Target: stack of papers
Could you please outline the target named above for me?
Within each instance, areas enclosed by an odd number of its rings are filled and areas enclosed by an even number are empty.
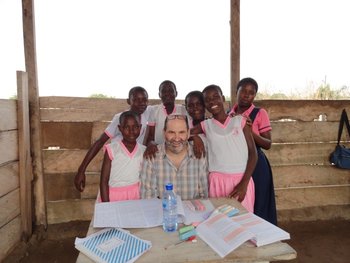
[[[101,263],[115,263],[134,262],[138,258],[144,253],[150,249],[152,245],[150,241],[147,241],[139,238],[122,229],[111,228],[107,228],[91,235],[85,238],[76,238],[75,243],[75,247],[80,251],[95,261]]]
[[[158,199],[141,199],[139,200],[132,200],[113,202],[108,202],[96,203],[95,207],[93,225],[94,228],[107,227],[134,228],[145,228],[154,227],[162,225],[163,215],[162,204],[162,200]],[[194,222],[200,222],[205,220],[215,208],[209,200],[200,200],[203,207],[200,211],[191,209],[189,201],[182,201],[178,195],[177,200],[177,206],[179,218],[178,222],[181,223],[190,224]]]

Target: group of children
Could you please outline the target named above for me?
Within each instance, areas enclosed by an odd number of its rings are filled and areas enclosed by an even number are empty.
[[[139,199],[140,168],[145,154],[151,156],[157,149],[156,145],[164,142],[163,128],[165,119],[168,115],[175,114],[188,116],[193,141],[198,155],[204,154],[204,148],[208,159],[208,169],[209,197],[225,197],[236,198],[249,211],[253,212],[272,223],[277,224],[277,220],[272,175],[270,166],[261,148],[269,149],[271,145],[271,128],[269,119],[266,111],[255,107],[253,103],[259,86],[254,79],[246,78],[240,81],[237,86],[237,102],[230,112],[226,111],[224,105],[225,100],[221,88],[215,85],[208,86],[202,91],[192,91],[185,97],[185,106],[174,104],[177,93],[175,84],[167,79],[159,85],[159,93],[162,103],[158,105],[148,106],[148,95],[146,90],[141,87],[135,87],[130,90],[127,102],[130,106],[130,110],[115,115],[112,121],[105,131],[89,150],[81,164],[74,180],[77,189],[83,191],[85,184],[85,171],[88,165],[110,137],[112,142],[104,146],[105,151],[101,173],[99,200],[105,202],[118,200]],[[205,119],[205,109],[212,115]]]

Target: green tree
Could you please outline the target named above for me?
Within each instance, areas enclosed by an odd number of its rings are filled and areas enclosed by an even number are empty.
[[[102,94],[99,94],[95,93],[97,94],[92,94],[88,97],[93,98],[114,98],[114,97]]]
[[[350,86],[347,86],[343,85],[339,90],[340,97],[344,99],[350,99]]]
[[[349,87],[345,86],[340,87],[342,88],[336,89],[332,89],[329,84],[323,84],[317,89],[315,93],[312,97],[312,99],[327,100],[334,100],[345,99],[349,99],[350,97]]]
[[[267,100],[271,98],[271,96],[268,92],[264,91],[260,92],[259,90],[256,96],[257,101],[258,100],[262,100],[266,99]]]
[[[329,84],[324,85],[323,83],[316,91],[314,95],[314,99],[324,100],[335,99],[336,95],[336,92],[333,90],[331,88]]]
[[[271,95],[270,98],[271,99],[288,99],[288,96],[283,93],[275,93]]]

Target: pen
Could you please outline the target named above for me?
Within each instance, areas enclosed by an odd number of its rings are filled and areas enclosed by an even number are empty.
[[[169,248],[174,247],[186,241],[187,240],[182,240],[178,241],[175,243],[169,245],[164,248],[166,250]]]
[[[169,248],[174,247],[187,241],[191,241],[195,239],[196,237],[195,235],[188,238],[189,239],[184,240],[176,241],[178,242],[169,245],[164,248],[166,250]]]

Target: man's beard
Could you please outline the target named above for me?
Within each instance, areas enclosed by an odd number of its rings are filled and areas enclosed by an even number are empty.
[[[187,147],[188,142],[186,141],[182,141],[176,142],[177,146],[173,146],[173,142],[165,141],[166,149],[176,154],[182,152],[180,151],[184,151],[182,150]]]

